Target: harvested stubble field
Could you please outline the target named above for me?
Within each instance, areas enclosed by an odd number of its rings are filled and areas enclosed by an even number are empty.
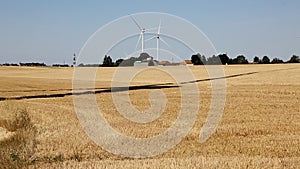
[[[177,146],[165,153],[154,157],[143,159],[136,159],[126,158],[112,154],[99,147],[89,139],[80,125],[75,112],[71,94],[73,72],[73,68],[27,67],[0,67],[0,151],[0,164],[1,168],[139,168],[299,168],[300,162],[300,65],[294,64],[284,64],[280,65],[232,65],[224,66],[227,90],[226,102],[223,117],[216,131],[209,140],[202,144],[198,143],[200,131],[208,114],[211,98],[211,84],[209,80],[197,82],[200,92],[200,109],[194,127],[187,136]],[[172,125],[178,114],[180,107],[180,90],[178,86],[174,88],[161,88],[168,100],[165,110],[160,118],[148,124],[139,124],[131,122],[119,115],[113,103],[110,92],[101,92],[96,95],[100,107],[110,125],[119,131],[129,136],[144,138],[157,135]],[[130,84],[135,86],[171,82],[175,82],[173,78],[161,71],[152,68],[137,75]],[[142,88],[138,90],[130,90],[129,94],[133,105],[140,111],[150,108],[149,93],[155,89]],[[110,87],[111,79],[116,68],[99,68],[96,80],[96,88],[100,91]],[[190,68],[196,79],[208,79],[204,66],[191,66]],[[178,69],[178,67],[169,67],[166,69]]]

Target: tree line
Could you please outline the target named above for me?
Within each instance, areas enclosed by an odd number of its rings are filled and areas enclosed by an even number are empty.
[[[38,66],[40,67],[44,66],[48,66],[44,63],[33,62],[29,63],[18,63],[20,64],[12,63],[8,63],[0,64],[0,66],[36,66],[34,67]]]
[[[44,63],[33,62],[29,62],[27,63],[18,63],[20,64],[14,63],[8,63],[0,64],[0,66],[20,66],[35,67],[42,67],[49,66]],[[50,66],[55,67],[71,67],[67,64],[53,64]]]
[[[198,53],[191,56],[191,62],[195,65],[207,65],[224,64],[222,65],[229,64],[249,64],[249,62],[244,55],[239,55],[235,58],[230,58],[226,53],[224,54],[214,55],[208,58],[205,57],[205,56]],[[262,64],[267,64],[286,63],[300,63],[300,59],[299,56],[295,55],[292,55],[292,56],[289,60],[285,62],[282,60],[276,57],[274,59],[270,60],[268,56],[263,56],[261,60],[258,56],[255,56],[253,59],[253,63]]]
[[[198,53],[191,56],[191,62],[195,65],[204,65],[227,64],[250,64],[244,55],[239,55],[235,58],[230,58],[226,53],[217,55],[213,55],[212,57],[206,58],[205,56]],[[148,58],[152,58],[151,59],[148,66],[152,66],[156,63],[153,62],[159,62],[153,59],[149,54],[145,53],[141,53],[139,57],[131,57],[128,59],[119,59],[114,62],[110,56],[105,55],[102,65],[101,64],[97,65],[85,65],[88,66],[100,66],[104,67],[123,66],[134,66],[134,62],[139,61],[144,61]],[[262,60],[257,56],[256,55],[253,59],[253,63],[262,64],[266,64],[287,63],[300,63],[300,57],[295,55],[293,55],[289,60],[285,62],[277,57],[271,60],[270,60],[268,56],[263,56]]]
[[[125,66],[123,67],[130,66],[134,66],[134,63],[137,61],[143,61],[148,62],[148,66],[154,66],[157,61],[153,60],[153,56],[152,58],[148,53],[142,53],[137,57],[131,57],[127,59],[118,59],[114,62],[110,55],[106,55],[104,56],[102,64],[82,64],[82,63],[77,66],[84,67],[108,67]],[[148,59],[150,60],[147,60]]]
[[[104,67],[127,66],[134,66],[135,61],[146,61],[148,58],[148,66],[153,66],[158,64],[158,61],[152,59],[154,58],[149,55],[150,54],[145,53],[141,53],[140,56],[136,57],[131,57],[127,59],[118,59],[114,62],[111,56],[105,55],[102,63],[98,64],[84,64],[82,63],[77,66],[84,67]],[[205,56],[198,53],[191,56],[191,62],[195,65],[200,65],[229,64],[247,64],[249,63],[245,56],[243,55],[239,55],[235,58],[230,58],[226,53],[212,56],[207,58]],[[271,60],[268,56],[264,56],[260,59],[257,55],[253,59],[253,63],[261,64],[265,64],[288,63],[300,63],[300,57],[296,55],[292,55],[290,59],[287,61],[283,61],[282,59],[275,57],[275,58]],[[8,63],[0,64],[0,66],[48,66],[44,63],[30,62],[32,63],[21,63],[17,64],[13,63]],[[52,67],[70,67],[74,65],[62,64],[53,64]]]

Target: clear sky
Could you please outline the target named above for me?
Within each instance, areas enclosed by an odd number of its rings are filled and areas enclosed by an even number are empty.
[[[270,58],[279,57],[287,61],[293,54],[300,55],[300,34],[300,0],[294,0],[190,0],[186,1],[172,0],[153,0],[149,1],[133,0],[111,0],[107,1],[95,0],[84,1],[70,0],[53,0],[49,1],[33,0],[20,1],[14,0],[0,0],[0,63],[37,62],[44,62],[48,64],[59,63],[71,63],[73,53],[78,53],[85,42],[95,31],[105,24],[124,15],[140,12],[161,12],[168,13],[182,17],[190,21],[202,30],[214,44],[218,52],[223,52],[228,54],[231,58],[235,57],[239,54],[243,54],[251,61],[255,55],[261,57],[267,54]]]

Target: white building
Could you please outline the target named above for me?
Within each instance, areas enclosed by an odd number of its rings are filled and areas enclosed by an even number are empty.
[[[147,61],[135,61],[134,64],[134,66],[148,66],[149,62]]]

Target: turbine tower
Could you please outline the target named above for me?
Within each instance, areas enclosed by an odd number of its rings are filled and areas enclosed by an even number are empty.
[[[157,56],[156,54],[157,58],[157,62],[159,58],[159,45],[160,35],[161,21],[160,19],[160,21],[157,34],[156,38],[157,40]]]

